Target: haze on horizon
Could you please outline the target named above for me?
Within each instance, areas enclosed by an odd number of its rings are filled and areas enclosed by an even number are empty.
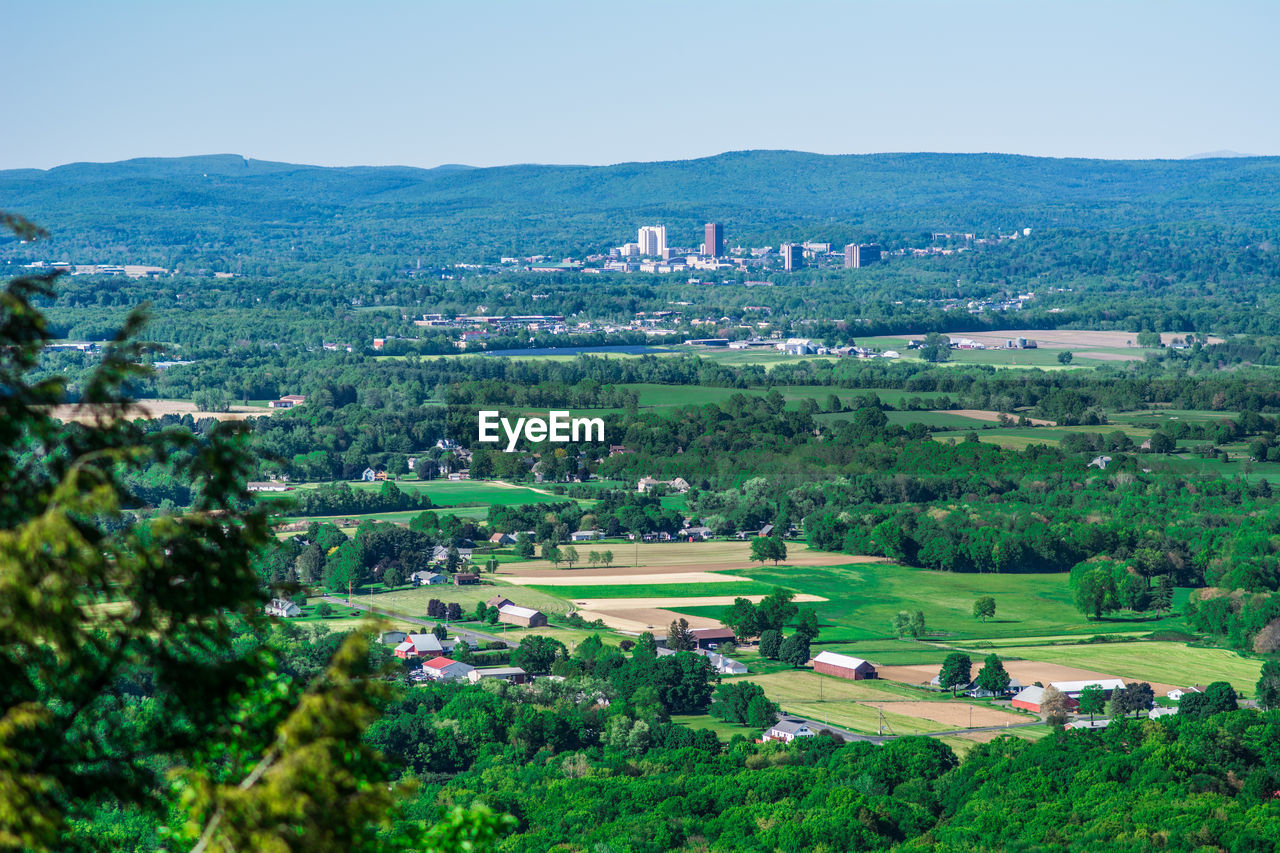
[[[1274,82],[1280,78],[1280,56],[1271,43],[1280,22],[1280,5],[1266,0],[1232,0],[1209,7],[1191,2],[1025,4],[1003,0],[962,5],[938,1],[788,4],[744,2],[613,4],[551,0],[545,4],[490,3],[481,15],[468,3],[375,2],[355,7],[326,0],[192,4],[52,0],[6,11],[11,68],[25,69],[0,98],[12,126],[0,136],[0,169],[45,168],[67,163],[234,152],[255,159],[324,165],[484,166],[535,162],[589,164],[685,159],[744,149],[787,149],[833,154],[905,151],[996,152],[1060,157],[1179,158],[1223,150],[1280,155],[1280,112]]]

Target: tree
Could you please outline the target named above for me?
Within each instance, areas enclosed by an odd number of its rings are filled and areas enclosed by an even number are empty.
[[[762,658],[772,660],[778,660],[782,643],[782,637],[781,632],[775,629],[767,629],[761,633],[759,643],[759,652]]]
[[[435,624],[431,629],[431,634],[441,641],[447,639],[448,630],[444,624]]]
[[[1166,574],[1159,577],[1152,595],[1151,602],[1152,608],[1159,612],[1168,612],[1172,609],[1173,593],[1173,583],[1170,575]]]
[[[988,619],[994,617],[996,610],[996,602],[993,596],[981,596],[975,600],[973,607],[973,616],[985,622]]]
[[[637,637],[635,649],[633,653],[633,658],[638,660],[649,661],[653,660],[657,658],[657,647],[655,637],[651,632],[645,631]]]
[[[327,618],[333,614],[333,607],[327,602],[323,601],[316,605],[315,613],[322,618]]]
[[[473,659],[470,644],[460,638],[455,644],[454,648],[450,655],[452,659],[462,663],[471,663]]]
[[[561,558],[568,564],[570,569],[572,569],[574,563],[580,560],[579,554],[577,550],[574,546],[570,545],[561,550]]]
[[[1069,365],[1073,360],[1073,352],[1064,350],[1058,354],[1057,359],[1060,364]]]
[[[800,616],[796,626],[796,634],[804,637],[807,642],[811,643],[817,639],[820,631],[817,614],[813,609],[806,609],[800,613]]]
[[[1104,710],[1106,699],[1106,694],[1100,685],[1089,684],[1081,692],[1078,700],[1080,712],[1089,714],[1091,723],[1095,714],[1100,713]]]
[[[1103,612],[1111,612],[1119,608],[1115,578],[1111,571],[1103,567],[1089,568],[1079,575],[1075,583],[1074,598],[1077,608],[1086,615],[1092,614],[1093,618],[1100,618]]]
[[[736,637],[744,640],[759,634],[756,606],[749,599],[742,597],[737,597],[732,605],[728,606],[721,612],[720,621],[724,626],[732,630]]]
[[[487,572],[491,574],[495,574],[499,566],[499,562],[495,556],[491,556],[486,563],[485,567]]]
[[[458,621],[462,619],[462,609],[460,604],[456,602],[449,602],[446,607],[446,619],[449,621]]]
[[[612,550],[604,550],[601,555],[601,559],[605,566],[610,567],[615,558]]]
[[[750,557],[752,561],[762,562],[772,560],[776,565],[787,557],[786,545],[780,538],[773,536],[768,537],[756,537],[752,539]]]
[[[460,554],[456,546],[451,545],[447,551],[445,569],[452,574],[458,570],[461,561]]]
[[[1052,725],[1061,725],[1066,721],[1069,709],[1067,697],[1053,686],[1044,688],[1041,699],[1040,710],[1046,716],[1046,721]]]
[[[474,612],[474,619],[477,621],[484,621],[487,617],[489,608],[484,601],[477,602]]]
[[[771,629],[780,631],[797,615],[798,607],[793,602],[795,595],[792,591],[779,587],[774,587],[773,591],[758,603],[756,608],[757,624],[761,631]]]
[[[677,651],[693,651],[699,646],[696,638],[691,631],[687,619],[681,618],[670,623],[668,634],[668,648]]]
[[[926,632],[925,618],[922,610],[916,610],[911,613],[908,622],[908,630],[914,638],[922,637]]]
[[[595,550],[590,550],[588,556],[588,562],[590,566],[594,567],[598,566],[601,561],[601,556],[599,552]]]
[[[1263,663],[1259,679],[1256,685],[1256,698],[1258,706],[1264,710],[1271,710],[1280,708],[1280,661],[1270,660]]]
[[[976,682],[977,687],[997,695],[1003,695],[1007,690],[1011,680],[1010,674],[1006,671],[1000,658],[994,653],[986,657],[982,668],[977,675]]]
[[[1122,715],[1132,712],[1138,715],[1154,706],[1154,692],[1149,683],[1135,683],[1119,689],[1113,693],[1113,706],[1116,712]]]
[[[526,532],[522,532],[516,535],[515,549],[515,553],[524,560],[533,559],[535,552],[535,545],[533,541]]]
[[[383,577],[383,587],[389,590],[402,585],[403,581],[401,570],[397,565],[393,564],[384,568]]]
[[[931,332],[926,335],[920,348],[921,357],[926,361],[934,363],[941,363],[949,360],[951,356],[950,337],[935,332]]]
[[[891,624],[894,631],[897,635],[899,639],[903,638],[910,628],[911,618],[911,614],[907,611],[898,611],[891,619]]]
[[[1214,714],[1238,710],[1238,696],[1232,685],[1225,681],[1217,681],[1209,684],[1204,693],[1210,714]]]
[[[1208,698],[1204,693],[1184,693],[1179,702],[1178,715],[1195,719],[1207,717],[1213,713]]]
[[[810,644],[807,638],[799,634],[794,634],[782,642],[779,651],[779,660],[788,663],[794,668],[802,667],[811,659]]]
[[[330,649],[307,684],[291,682],[260,642],[243,643],[244,627],[260,625],[262,599],[252,562],[271,537],[266,510],[243,486],[254,469],[243,424],[215,423],[198,434],[180,429],[145,431],[123,418],[131,404],[122,389],[144,373],[135,363],[143,351],[134,341],[143,317],[134,312],[81,383],[78,394],[101,418],[68,431],[50,417],[53,407],[70,402],[60,376],[33,383],[30,376],[52,335],[35,301],[53,299],[53,273],[13,279],[0,294],[0,409],[0,601],[0,798],[0,845],[30,851],[115,847],[115,841],[92,836],[96,810],[166,815],[174,834],[163,843],[172,849],[362,851],[433,846],[425,828],[400,823],[410,788],[396,782],[363,733],[391,697],[392,683],[371,665],[369,645],[357,631]],[[141,505],[127,481],[153,464],[165,465],[190,489],[191,505],[182,511],[130,512]],[[37,239],[42,232],[19,218],[0,215],[23,239]],[[105,613],[92,606],[105,589],[126,606]],[[470,811],[483,825],[492,818]]]
[[[970,683],[971,679],[972,662],[969,656],[961,652],[952,652],[945,658],[939,674],[939,684],[942,689],[951,689],[955,697],[957,687],[966,686]]]
[[[522,639],[519,646],[511,653],[511,665],[520,667],[533,674],[548,674],[556,661],[567,657],[566,647],[555,639],[537,635],[530,635]]]
[[[542,545],[542,557],[551,562],[557,569],[559,564],[563,559],[559,548],[553,545],[547,544]]]
[[[1149,437],[1150,445],[1149,445],[1151,453],[1164,454],[1173,453],[1176,449],[1176,441],[1167,433],[1160,431],[1156,431]]]

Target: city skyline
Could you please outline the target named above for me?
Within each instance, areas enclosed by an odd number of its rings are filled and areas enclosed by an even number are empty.
[[[526,163],[595,165],[689,159],[744,149],[780,149],[832,154],[925,151],[1119,159],[1179,158],[1226,149],[1257,155],[1280,155],[1280,116],[1272,83],[1280,77],[1280,57],[1268,43],[1280,20],[1280,6],[1258,0],[1235,0],[1212,8],[1189,2],[1019,4],[1002,0],[961,7],[943,3],[810,3],[781,14],[767,3],[649,4],[660,31],[638,25],[624,6],[559,1],[532,7],[500,3],[481,17],[467,4],[380,2],[353,10],[338,3],[284,0],[264,6],[233,0],[211,7],[147,2],[95,3],[55,0],[8,12],[12,66],[27,69],[2,100],[18,131],[0,135],[0,169],[49,167],[69,163],[233,152],[254,159],[321,165],[487,166]],[[647,105],[628,101],[638,86],[654,96]]]

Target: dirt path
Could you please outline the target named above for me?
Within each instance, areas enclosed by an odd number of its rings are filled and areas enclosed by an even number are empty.
[[[953,410],[936,410],[937,413],[958,415],[978,420],[990,422],[999,422],[1002,413],[989,410],[961,409]],[[1027,417],[1027,421],[1036,426],[1057,426],[1056,422],[1044,419]],[[1016,423],[1020,416],[1016,414],[1003,414]]]

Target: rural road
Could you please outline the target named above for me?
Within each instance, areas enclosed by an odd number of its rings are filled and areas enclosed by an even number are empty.
[[[386,611],[358,600],[348,601],[336,596],[325,595],[321,598],[330,603],[350,607],[400,621],[420,625],[429,628],[441,623],[436,621],[417,618]],[[466,640],[474,648],[478,640],[502,642],[511,649],[519,646],[519,641],[507,639],[501,636],[470,630],[451,628],[452,634],[459,639]]]

